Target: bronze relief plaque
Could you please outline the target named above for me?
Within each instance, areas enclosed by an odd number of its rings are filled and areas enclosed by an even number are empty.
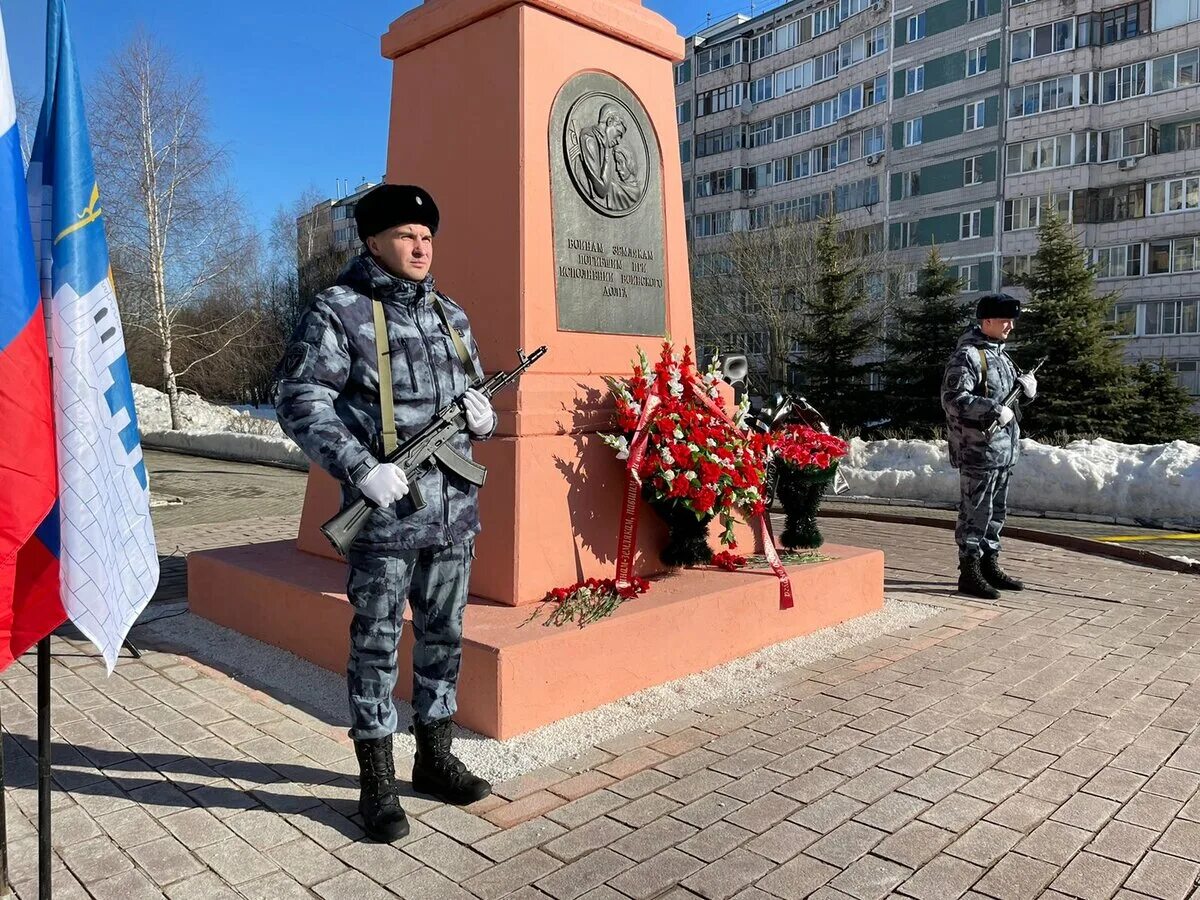
[[[575,76],[561,90],[551,111],[549,141],[558,328],[565,331],[662,336],[665,331],[665,263],[664,210],[660,150],[645,108],[631,91],[612,76],[594,72]]]

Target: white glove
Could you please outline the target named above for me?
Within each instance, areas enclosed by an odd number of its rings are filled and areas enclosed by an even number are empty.
[[[1017,381],[1021,386],[1022,390],[1027,398],[1031,400],[1034,399],[1037,393],[1037,380],[1033,373],[1026,373],[1017,377]]]
[[[1008,423],[1012,421],[1015,415],[1012,408],[1007,406],[1001,406],[999,409],[999,413],[998,422],[1000,427],[1005,427]]]
[[[483,435],[489,433],[495,422],[495,415],[489,399],[476,389],[471,388],[462,396],[467,424],[470,431],[477,435]]]
[[[358,486],[363,495],[375,505],[381,507],[389,506],[409,493],[408,479],[403,469],[393,463],[381,463],[369,471]]]

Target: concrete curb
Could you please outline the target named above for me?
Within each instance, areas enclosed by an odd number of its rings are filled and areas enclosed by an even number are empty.
[[[1090,555],[1112,558],[1147,567],[1195,575],[1200,575],[1200,565],[1189,563],[1147,550],[1110,544],[1073,535],[1068,535],[1017,526],[1005,526],[1004,534],[1009,537],[1058,547]],[[955,526],[955,520],[916,515],[832,508],[822,506],[818,515],[834,518],[851,518],[899,524],[934,527],[952,530]]]

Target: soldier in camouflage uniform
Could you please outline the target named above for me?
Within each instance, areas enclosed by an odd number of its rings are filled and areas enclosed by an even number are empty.
[[[348,596],[354,609],[347,675],[353,738],[360,767],[360,809],[368,835],[391,842],[409,832],[397,795],[391,739],[398,722],[392,695],[397,675],[397,648],[406,601],[411,604],[413,624],[413,712],[417,750],[413,773],[413,788],[454,804],[472,803],[490,793],[490,784],[471,774],[451,752],[451,716],[455,713],[465,605],[475,537],[480,529],[475,485],[435,465],[417,483],[426,505],[418,511],[409,495],[408,474],[383,459],[380,381],[373,302],[382,303],[393,388],[395,428],[399,442],[428,425],[438,408],[461,397],[469,430],[457,436],[452,448],[470,459],[470,441],[490,438],[497,421],[487,398],[470,386],[480,369],[477,349],[463,308],[436,292],[429,271],[439,214],[431,196],[415,186],[382,185],[360,199],[354,216],[366,250],[348,264],[333,287],[317,295],[305,311],[282,361],[275,405],[281,426],[309,457],[341,482],[343,505],[362,495],[377,506],[349,552]],[[459,357],[451,327],[467,349]]]
[[[942,385],[941,402],[947,416],[950,463],[960,471],[960,509],[955,535],[959,554],[959,592],[991,601],[999,598],[998,588],[1021,591],[1023,584],[999,568],[1000,534],[1005,520],[1009,479],[1020,452],[1020,431],[1015,411],[1003,405],[1003,399],[1017,382],[1028,399],[1035,397],[1038,385],[1033,374],[1021,374],[1003,348],[1020,314],[1020,302],[1007,294],[987,294],[977,304],[977,323],[962,336],[948,363]],[[985,432],[994,423],[1000,425],[989,439]]]

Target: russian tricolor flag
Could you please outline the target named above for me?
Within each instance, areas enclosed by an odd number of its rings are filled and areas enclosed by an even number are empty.
[[[3,23],[0,18],[0,671],[66,619],[60,593],[56,452],[53,407],[45,327],[32,239],[22,156]]]

